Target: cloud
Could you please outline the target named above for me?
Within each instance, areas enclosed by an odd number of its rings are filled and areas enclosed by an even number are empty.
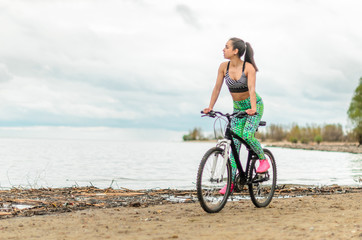
[[[266,0],[244,3],[208,1],[183,1],[182,4],[162,1],[83,1],[7,1],[0,2],[0,22],[2,43],[0,47],[0,125],[71,125],[165,128],[183,130],[206,124],[204,119],[200,120],[199,111],[208,105],[219,65],[223,60],[222,49],[228,38],[238,36],[251,43],[254,49],[256,62],[260,70],[257,76],[257,92],[263,97],[265,104],[264,118],[268,121],[277,123],[304,122],[346,122],[346,110],[361,73],[362,49],[361,19],[358,10],[361,6],[360,2],[316,1],[312,8],[309,2],[280,0],[272,3]],[[232,111],[231,97],[224,86],[215,108],[225,111]]]
[[[0,64],[0,82],[3,82],[8,81],[12,79],[12,77],[8,70],[6,65],[1,63]]]
[[[182,18],[185,22],[185,23],[190,25],[198,29],[200,28],[200,25],[197,19],[197,18],[193,12],[188,6],[183,4],[180,4],[176,6],[176,12],[180,14]]]

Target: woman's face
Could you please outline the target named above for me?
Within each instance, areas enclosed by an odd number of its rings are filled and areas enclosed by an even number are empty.
[[[229,59],[237,53],[237,49],[233,50],[232,42],[230,39],[226,44],[224,49],[223,50],[223,54],[225,59]]]

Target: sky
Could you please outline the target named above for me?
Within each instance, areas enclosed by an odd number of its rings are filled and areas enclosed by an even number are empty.
[[[298,0],[212,1],[126,0],[0,0],[0,126],[3,130],[38,127],[99,127],[129,129],[144,129],[172,131],[187,131],[195,127],[209,129],[213,126],[210,120],[200,117],[200,111],[208,106],[219,66],[224,60],[222,50],[229,37],[238,37],[250,43],[254,50],[256,63],[259,69],[256,82],[256,91],[264,99],[265,109],[263,119],[269,123],[280,124],[316,124],[339,123],[348,128],[347,110],[362,73],[362,2],[358,0]],[[226,112],[232,112],[232,99],[225,84],[214,109]]]

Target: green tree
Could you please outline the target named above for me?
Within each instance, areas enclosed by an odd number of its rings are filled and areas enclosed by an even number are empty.
[[[299,124],[293,124],[293,125],[288,135],[288,140],[293,143],[297,143],[301,138],[301,131],[298,125]]]
[[[323,139],[322,139],[321,135],[316,135],[314,139],[314,141],[318,144],[320,144],[321,143]]]
[[[306,127],[302,127],[300,128],[301,140],[300,138],[301,143],[309,143],[309,142],[314,140],[313,137],[313,130],[311,126],[307,125]]]
[[[357,88],[356,88],[350,104],[349,108],[347,112],[349,118],[354,126],[354,133],[360,145],[362,144],[362,76],[359,80],[359,84]]]
[[[205,139],[202,132],[201,128],[194,128],[194,129],[189,131],[189,134],[183,136],[183,140],[185,141],[198,140],[205,140]]]

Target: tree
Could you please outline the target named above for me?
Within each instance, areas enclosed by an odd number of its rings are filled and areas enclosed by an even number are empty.
[[[282,125],[272,124],[268,127],[267,131],[266,138],[269,139],[276,141],[281,141],[285,138],[286,134],[284,130]]]
[[[360,146],[362,143],[362,76],[359,80],[359,84],[357,88],[356,88],[350,104],[349,108],[347,112],[349,118],[354,126],[354,132]]]
[[[293,124],[293,125],[288,135],[288,140],[293,143],[297,143],[301,138],[301,132],[299,127],[298,124]]]
[[[323,139],[322,139],[321,135],[316,135],[314,139],[314,141],[318,144],[320,144],[321,143]]]
[[[189,134],[183,136],[183,140],[185,141],[198,140],[205,140],[205,139],[202,132],[201,128],[194,128],[194,129],[189,131]]]
[[[326,124],[322,129],[322,137],[324,141],[332,141],[330,142],[337,141],[342,141],[343,139],[343,130],[341,124]]]

